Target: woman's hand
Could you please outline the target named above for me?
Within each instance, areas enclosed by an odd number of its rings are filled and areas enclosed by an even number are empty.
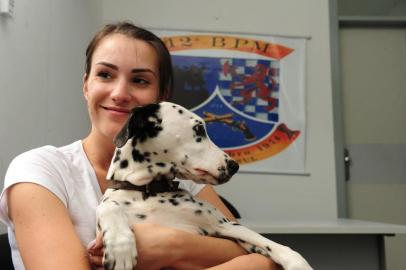
[[[135,269],[146,269],[157,270],[174,264],[177,259],[179,259],[180,253],[177,253],[176,242],[177,244],[178,230],[154,224],[134,224],[133,229],[135,233],[136,240],[138,261]],[[99,234],[94,242],[89,245],[88,250],[89,259],[94,269],[100,270],[103,269],[103,264],[102,260],[103,256],[103,243],[101,235]]]

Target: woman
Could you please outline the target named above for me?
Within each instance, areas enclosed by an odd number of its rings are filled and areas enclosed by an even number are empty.
[[[131,109],[138,106],[167,99],[171,95],[172,85],[172,74],[170,56],[162,41],[150,32],[128,23],[119,23],[105,26],[92,40],[86,52],[86,68],[83,80],[83,93],[87,102],[91,123],[91,130],[87,138],[59,148],[47,146],[26,152],[14,159],[7,171],[4,190],[0,199],[0,217],[9,227],[14,262],[16,269],[81,269],[102,268],[102,246],[100,238],[86,250],[86,246],[95,236],[95,210],[102,195],[108,186],[106,175],[114,150],[113,139],[125,122]],[[164,267],[179,269],[276,269],[274,263],[262,256],[254,254],[246,255],[245,251],[232,241],[190,234],[185,232],[152,224],[134,224],[136,235],[139,261],[136,269],[160,269]],[[222,203],[212,187],[182,182],[181,186],[202,199],[208,201],[232,219],[232,215]]]

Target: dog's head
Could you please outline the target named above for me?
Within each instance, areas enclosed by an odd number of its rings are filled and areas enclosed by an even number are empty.
[[[214,144],[207,135],[204,121],[197,115],[179,105],[168,102],[157,103],[135,108],[124,126],[115,139],[116,150],[108,172],[107,178],[111,180],[127,181],[135,185],[144,185],[153,180],[170,180],[174,178],[187,179],[200,183],[205,183],[215,185],[227,182],[238,170],[238,164]]]

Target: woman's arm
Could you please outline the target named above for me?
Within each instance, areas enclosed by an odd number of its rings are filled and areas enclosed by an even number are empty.
[[[156,270],[166,267],[172,267],[178,270],[187,270],[202,269],[223,263],[246,253],[240,246],[229,240],[193,234],[177,229],[165,227],[158,224],[140,223],[133,225],[133,230],[136,238],[138,263],[135,269],[139,270],[143,269]],[[103,250],[102,238],[99,234],[95,245],[89,249],[89,252],[92,264],[101,269],[102,264]]]
[[[26,270],[57,270],[70,269],[87,270],[91,269],[85,249],[82,245],[77,235],[67,210],[61,201],[52,193],[47,189],[39,185],[31,183],[19,183],[9,188],[8,195],[9,217],[13,221],[17,242]]]
[[[282,267],[276,264],[272,261],[262,255],[256,254],[246,254],[248,255],[243,255],[235,258],[225,263],[212,267],[205,269],[206,270],[283,270]]]
[[[208,202],[223,213],[226,217],[227,218],[231,220],[235,220],[235,218],[228,208],[226,207],[218,195],[214,188],[210,185],[206,185],[196,196],[198,198]]]

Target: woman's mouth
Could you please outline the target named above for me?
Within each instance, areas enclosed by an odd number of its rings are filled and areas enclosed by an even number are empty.
[[[127,116],[130,112],[130,110],[128,109],[116,107],[101,106],[104,110],[108,111],[113,114],[116,115],[123,115]]]

